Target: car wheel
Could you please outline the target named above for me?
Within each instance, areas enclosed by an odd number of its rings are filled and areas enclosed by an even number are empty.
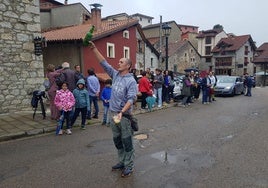
[[[234,96],[236,92],[235,93],[235,89],[233,89],[231,96]]]

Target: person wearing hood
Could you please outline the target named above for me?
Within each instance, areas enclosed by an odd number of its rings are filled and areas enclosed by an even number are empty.
[[[113,141],[118,153],[118,162],[116,165],[112,166],[112,170],[122,170],[121,175],[123,177],[127,177],[131,175],[133,171],[134,163],[133,131],[131,125],[131,121],[125,115],[131,115],[133,108],[133,104],[136,100],[137,92],[137,84],[133,76],[129,71],[132,67],[132,63],[130,59],[126,58],[120,58],[118,64],[118,68],[116,69],[110,65],[96,47],[94,43],[90,41],[89,47],[92,53],[105,71],[112,79],[112,91],[109,106],[110,117],[113,117],[113,119],[110,123],[113,135]]]
[[[77,87],[74,89],[73,94],[75,98],[76,103],[75,104],[75,111],[71,121],[71,125],[72,127],[75,122],[81,111],[81,119],[82,117],[81,125],[81,129],[85,130],[85,124],[86,120],[87,112],[89,109],[90,108],[89,103],[89,95],[87,90],[85,86],[85,80],[83,79],[79,79],[77,82]]]

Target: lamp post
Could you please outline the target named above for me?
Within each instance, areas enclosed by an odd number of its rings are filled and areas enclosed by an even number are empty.
[[[162,26],[162,30],[164,34],[164,35],[166,38],[166,47],[165,45],[166,51],[166,59],[165,57],[166,63],[166,70],[168,70],[168,38],[170,34],[171,30],[171,27],[166,23],[165,22]]]

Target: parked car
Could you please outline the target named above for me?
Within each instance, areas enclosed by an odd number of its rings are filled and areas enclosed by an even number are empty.
[[[245,90],[242,78],[238,76],[220,76],[218,77],[217,78],[217,83],[214,89],[214,94],[217,95],[228,95],[233,96],[237,94],[243,94]]]

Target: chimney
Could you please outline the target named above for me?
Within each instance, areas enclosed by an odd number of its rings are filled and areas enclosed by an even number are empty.
[[[91,20],[92,25],[96,26],[95,27],[96,32],[97,31],[102,29],[101,26],[101,9],[102,5],[100,4],[94,3],[96,4],[90,4],[90,6],[94,7],[92,8],[91,9],[91,18],[92,22]]]
[[[65,0],[64,3],[64,5],[67,5],[68,4],[68,0]]]

